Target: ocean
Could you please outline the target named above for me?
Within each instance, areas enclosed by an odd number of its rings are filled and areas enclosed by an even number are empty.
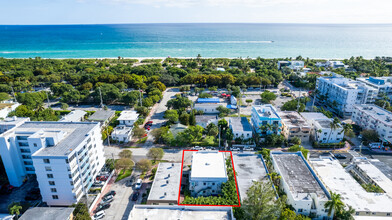
[[[392,24],[378,25],[344,25],[322,24],[115,24],[111,25],[37,25],[33,26],[21,25],[0,25],[0,57],[11,58],[32,58],[36,57],[49,58],[73,58],[136,57],[195,57],[199,54],[203,57],[244,57],[282,58],[299,56],[314,58],[348,58],[352,56],[362,56],[366,58],[373,58],[377,56],[392,56]]]

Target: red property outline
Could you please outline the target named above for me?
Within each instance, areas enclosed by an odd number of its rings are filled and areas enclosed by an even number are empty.
[[[196,152],[199,150],[183,150],[182,154],[181,173],[179,190],[177,204],[180,206],[214,206],[233,207],[240,207],[241,205],[239,193],[237,180],[236,178],[236,174],[233,160],[233,156],[231,151],[218,151],[221,152],[230,153],[231,160],[233,171],[235,181],[237,197],[238,199],[238,205],[216,205],[198,204],[181,204],[179,203],[180,199],[180,197],[182,178],[183,171],[184,155],[185,151],[192,151]]]

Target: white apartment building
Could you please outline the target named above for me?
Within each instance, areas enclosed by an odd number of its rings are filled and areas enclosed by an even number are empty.
[[[269,104],[264,104],[266,105],[256,105],[252,106],[251,119],[253,125],[253,129],[254,129],[256,133],[263,136],[272,134],[274,133],[279,135],[281,131],[281,119],[277,112],[277,111],[273,105]],[[265,130],[261,130],[262,127],[267,125],[267,124],[271,126],[271,129]]]
[[[301,139],[301,142],[308,142],[309,140],[312,128],[306,120],[302,118],[302,116],[298,113],[294,111],[281,111],[277,113],[280,117],[282,122],[282,134],[289,140],[294,139],[292,138],[297,137]]]
[[[229,128],[232,129],[234,139],[239,138],[241,138],[245,140],[253,137],[252,132],[253,134],[251,125],[246,117],[229,117],[228,120]]]
[[[310,160],[311,165],[325,185],[333,192],[341,195],[342,202],[355,209],[354,218],[363,217],[357,219],[390,219],[392,215],[392,182],[384,173],[371,163],[375,159],[369,160],[365,158],[353,158],[353,162],[346,167],[343,167],[338,160],[333,159],[329,157],[319,157]],[[370,183],[378,186],[385,192],[379,193],[367,192],[360,184],[363,183]]]
[[[211,123],[215,124],[216,126],[218,123],[218,116],[216,115],[197,115],[195,116],[196,120],[196,125],[198,125],[204,128],[205,128]]]
[[[0,121],[0,134],[1,134],[9,130],[22,124],[27,121],[30,121],[30,118],[13,116],[14,117],[10,117],[6,118],[5,119]]]
[[[304,62],[305,61],[278,61],[278,68],[279,70],[285,67],[289,68],[293,70],[299,70],[305,67]]]
[[[19,105],[20,107],[20,103],[9,101],[5,101],[1,103],[0,104],[0,118],[4,118],[3,119],[7,117],[10,112],[15,110]]]
[[[133,124],[138,120],[139,115],[136,111],[132,111],[131,110],[127,111],[122,111],[120,115],[117,119],[118,120],[120,125],[124,125],[129,127],[134,125]]]
[[[381,140],[386,141],[392,143],[392,113],[378,106],[374,105],[369,105],[363,104],[361,105],[354,105],[354,110],[352,116],[352,121],[357,125],[363,128],[363,129],[374,130],[379,134]]]
[[[327,67],[335,69],[338,68],[346,68],[347,66],[341,61],[328,61],[324,62],[317,62],[315,65],[318,67]]]
[[[333,107],[337,114],[344,116],[350,116],[353,110],[353,105],[358,104],[370,104],[374,102],[378,94],[378,90],[364,83],[343,77],[335,74],[331,77],[318,77],[316,84],[316,88],[319,92],[319,96],[324,95],[331,106],[333,103],[337,105]],[[317,99],[318,102],[322,100]]]
[[[303,115],[302,116],[308,123],[312,128],[311,133],[311,135],[316,142],[324,144],[329,143],[338,143],[342,141],[344,137],[343,125],[339,124],[337,129],[331,129],[331,122],[334,120],[327,117],[322,113],[318,112],[303,112],[299,114]]]
[[[0,135],[0,152],[10,184],[17,187],[22,185],[24,179],[28,175],[36,175],[43,201],[52,206],[68,206],[78,202],[81,198],[89,189],[93,183],[94,178],[105,164],[104,151],[102,143],[99,123],[79,122],[26,122],[23,124],[15,127]]]
[[[364,83],[369,86],[378,90],[378,94],[382,94],[386,95],[390,98],[392,98],[392,77],[390,76],[384,76],[382,77],[377,77],[361,78],[357,78],[357,81]]]
[[[276,172],[281,176],[281,186],[287,195],[287,203],[293,206],[296,213],[311,217],[313,219],[319,220],[332,219],[333,215],[328,216],[328,209],[324,208],[325,203],[330,200],[330,196],[327,190],[304,158],[301,152],[294,153],[276,152],[271,152],[272,163]]]
[[[225,156],[223,152],[213,151],[197,151],[192,154],[192,162],[190,175],[189,182],[189,189],[193,197],[204,196],[218,195],[221,191],[221,187],[222,183],[227,182],[228,178],[226,168],[226,160]]]
[[[220,112],[216,109],[220,106],[226,107],[227,106],[223,103],[195,103],[194,105],[194,109],[198,111],[200,110],[204,112],[204,114],[217,114]]]

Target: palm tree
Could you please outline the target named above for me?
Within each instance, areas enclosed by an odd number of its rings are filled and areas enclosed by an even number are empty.
[[[272,129],[272,128],[271,124],[266,123],[268,124],[262,125],[261,124],[260,129],[262,132],[266,132],[266,133]]]
[[[353,128],[351,124],[344,124],[343,127],[344,134],[348,137],[354,137]]]
[[[335,130],[341,126],[339,126],[340,122],[340,121],[336,116],[331,123],[330,121],[330,129],[331,129],[328,139],[327,138],[327,143],[329,143],[330,137],[334,130]],[[335,147],[334,145],[334,149],[335,151]]]
[[[333,210],[335,210],[335,214],[338,213],[340,213],[343,209],[344,211],[344,204],[341,200],[341,195],[339,194],[334,193],[330,191],[330,193],[331,199],[325,203],[324,207],[327,209],[328,209],[328,216],[331,216]]]
[[[22,208],[23,207],[17,204],[15,204],[11,207],[10,208],[10,214],[13,215],[15,214],[16,215],[16,219],[18,219],[19,214],[20,216],[20,211]]]

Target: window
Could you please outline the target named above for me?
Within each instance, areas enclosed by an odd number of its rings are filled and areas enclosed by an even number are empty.
[[[51,188],[51,192],[54,192],[52,193],[57,192],[57,189],[55,188]]]
[[[303,212],[303,209],[298,209],[298,212]]]
[[[203,183],[203,185],[206,185],[206,183]]]
[[[37,147],[37,144],[36,143],[32,144],[35,146],[33,147]]]
[[[55,185],[55,181],[49,181],[49,185]]]
[[[215,185],[215,183],[212,183],[212,185]]]
[[[54,199],[58,199],[58,195],[52,195],[53,200]]]
[[[212,193],[216,192],[214,191],[216,190],[212,190]]]
[[[73,175],[69,174],[69,178],[72,178],[72,176]]]
[[[46,163],[50,163],[50,160],[48,159],[43,159],[43,162]]]
[[[50,166],[46,166],[45,169],[47,171],[52,171],[52,168]]]
[[[65,159],[66,164],[70,163],[69,162],[69,160],[67,159]]]
[[[356,215],[359,215],[359,212],[356,212]]]
[[[70,185],[74,185],[73,181],[70,181]]]
[[[387,213],[386,216],[390,216],[390,213]]]
[[[53,174],[47,174],[47,178],[53,178]]]

